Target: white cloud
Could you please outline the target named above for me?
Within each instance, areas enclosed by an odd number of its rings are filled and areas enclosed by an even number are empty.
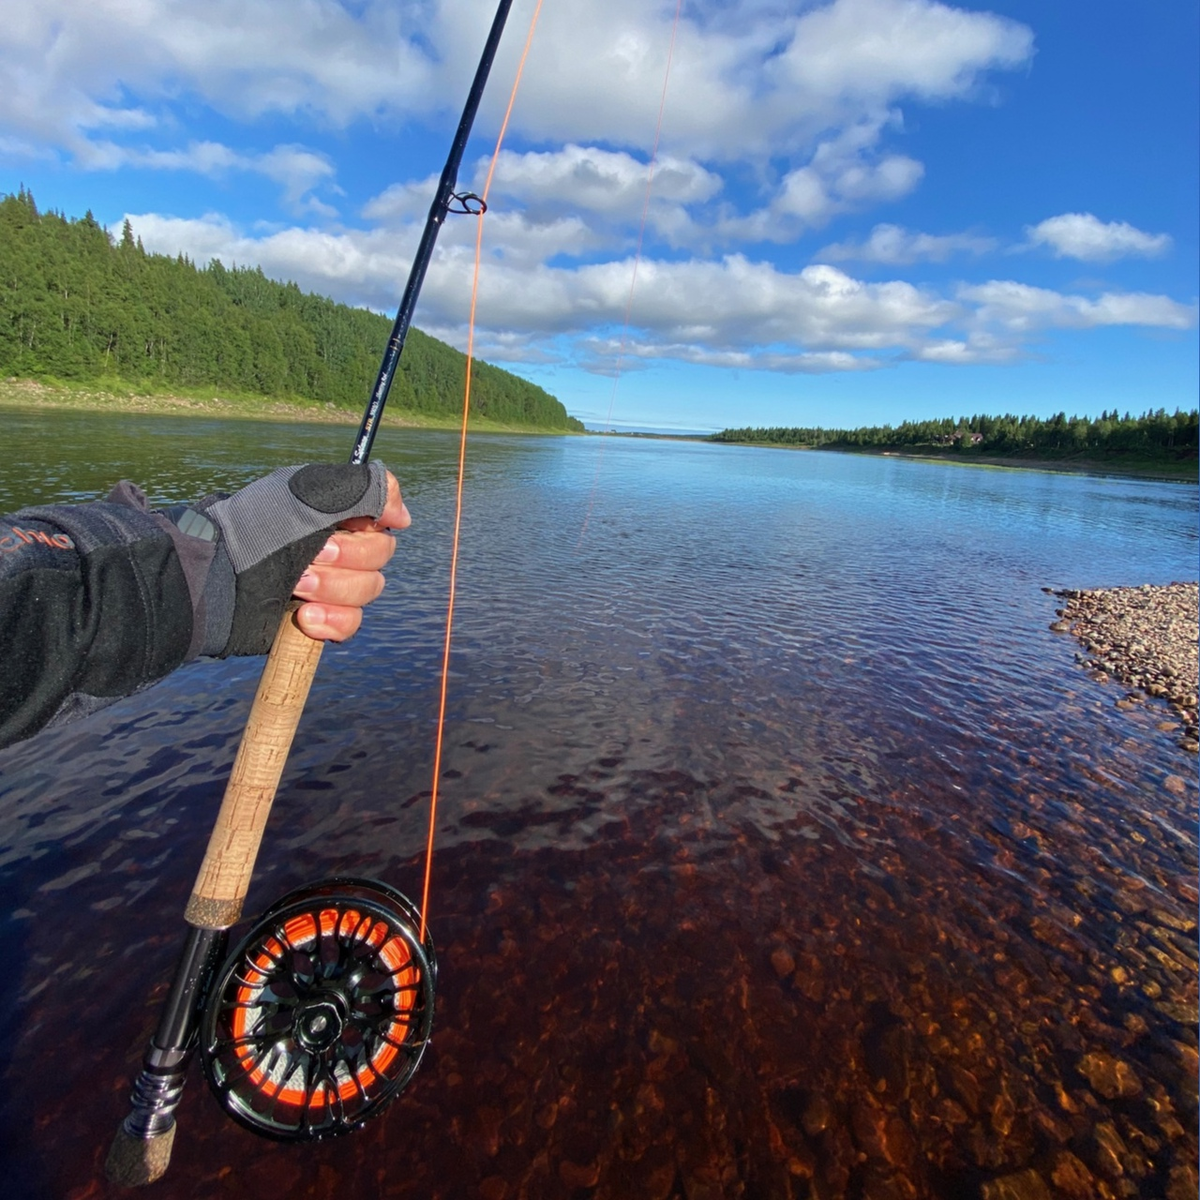
[[[857,261],[893,265],[905,265],[921,262],[944,262],[958,254],[978,256],[996,249],[998,242],[993,238],[967,233],[935,235],[908,230],[893,224],[882,223],[875,226],[865,242],[850,240],[829,245],[816,252],[814,259],[821,261]]]
[[[563,205],[633,221],[641,215],[650,165],[626,153],[569,143],[557,151],[520,153],[503,151],[498,162],[494,184],[498,190],[532,208],[561,211]],[[690,204],[709,200],[722,188],[722,179],[696,162],[664,154],[654,165],[652,204]]]
[[[174,107],[194,101],[234,121],[250,122],[267,113],[338,128],[360,119],[420,115],[458,104],[473,71],[485,27],[477,0],[430,0],[426,3],[246,0],[8,0],[0,38],[0,67],[7,81],[0,98],[0,128],[17,137],[42,141],[78,155],[97,129],[166,127]],[[729,21],[719,0],[701,0],[681,20],[668,97],[665,148],[682,159],[736,159],[795,153],[821,133],[879,117],[905,97],[939,101],[968,94],[990,71],[1012,69],[1029,62],[1032,33],[1014,22],[925,0],[839,0],[799,13],[769,4],[748,10],[743,21]],[[578,0],[545,7],[514,116],[514,131],[536,140],[648,148],[660,97],[674,8],[635,0]],[[512,79],[533,0],[518,0],[494,70],[498,82]],[[507,90],[501,85],[486,93],[481,128],[494,128]]]
[[[879,117],[905,96],[937,101],[967,95],[988,72],[1024,66],[1032,55],[1032,33],[1013,21],[921,0],[836,0],[798,12],[782,5],[738,6],[737,17],[717,3],[702,3],[686,11],[676,43],[664,134],[673,151],[706,160],[794,153],[824,131],[846,127],[865,117]],[[546,7],[519,102],[521,129],[531,137],[584,143],[605,140],[645,146],[658,105],[674,6],[649,6],[641,0],[600,0]]]
[[[863,283],[830,266],[814,266],[792,273],[735,254],[718,261],[641,261],[631,313],[631,344],[643,347],[637,354],[697,361],[749,364],[760,351],[783,369],[863,369],[857,353],[887,353],[912,346],[958,314],[957,304],[903,282]],[[250,237],[219,216],[186,221],[145,213],[128,218],[148,250],[172,254],[183,252],[202,265],[216,256],[228,263],[259,264],[268,275],[298,281],[304,287],[386,311],[397,302],[415,244],[415,230],[331,231],[293,228]],[[596,329],[621,327],[629,301],[631,260],[554,267],[504,245],[491,249],[480,281],[479,322],[486,339],[509,335],[510,358],[525,350],[543,352],[555,338],[589,339]],[[426,280],[418,323],[459,343],[469,297],[473,249],[466,233],[440,244]]]
[[[7,0],[0,40],[0,61],[7,83],[0,100],[0,122],[77,153],[91,129],[119,126],[145,128],[158,122],[155,112],[186,96],[236,120],[250,120],[265,113],[304,114],[335,125],[389,108],[428,110],[434,60],[417,43],[419,8],[367,0],[350,8],[331,0],[211,0],[203,4],[187,0]]]
[[[1128,325],[1181,331],[1196,325],[1197,310],[1159,294],[1106,292],[1094,298],[1003,280],[959,287],[952,298],[901,280],[865,283],[826,263],[791,271],[735,253],[713,260],[666,261],[650,257],[639,264],[637,289],[629,306],[632,259],[558,266],[563,246],[587,231],[532,224],[519,215],[487,219],[477,317],[480,352],[512,363],[568,360],[599,373],[611,371],[627,308],[626,356],[642,362],[669,360],[705,365],[793,372],[872,370],[907,358],[942,364],[1000,363],[1019,359],[1045,331]],[[350,303],[363,303],[389,313],[398,301],[417,240],[417,226],[338,231],[286,228],[251,237],[217,215],[188,221],[146,214],[129,217],[148,250],[172,254],[183,252],[202,265],[216,256],[227,264],[260,265],[267,274]],[[474,221],[447,226],[428,273],[416,321],[422,329],[462,346],[473,267]]]
[[[962,338],[933,339],[916,348],[912,354],[914,360],[943,365],[1001,364],[1014,362],[1025,355],[1021,344],[1000,339],[986,332],[977,330]]]
[[[1004,328],[1013,333],[1023,334],[1046,328],[1090,328],[1118,325],[1131,325],[1183,330],[1196,324],[1196,306],[1183,305],[1165,296],[1142,293],[1105,293],[1093,300],[1081,295],[1066,294],[1013,281],[990,281],[982,285],[966,286],[958,290],[960,301],[975,305],[978,319]]]
[[[248,235],[219,214],[208,214],[198,219],[183,219],[151,213],[126,215],[148,252],[171,254],[184,253],[201,267],[216,257],[227,265],[259,265],[269,277],[297,282],[302,287],[347,302],[386,311],[398,301],[416,246],[416,234],[406,230],[401,236],[390,230],[336,232],[292,227],[276,230],[257,237]]]
[[[622,373],[663,360],[736,370],[761,370],[787,374],[816,374],[873,371],[889,366],[887,360],[840,351],[810,352],[799,351],[791,352],[764,350],[717,350],[685,343],[626,342],[623,346],[619,341],[595,339],[585,343],[581,360],[586,369],[596,374],[613,375],[619,362]]]
[[[1045,220],[1025,229],[1030,245],[1045,245],[1052,249],[1057,257],[1069,257],[1092,262],[1107,262],[1126,256],[1154,257],[1166,253],[1173,241],[1167,234],[1149,234],[1125,222],[1103,222],[1090,213],[1066,213]]]
[[[277,181],[288,211],[336,219],[327,194],[335,177],[332,161],[303,146],[254,146],[255,125],[263,116],[325,131],[363,120],[425,120],[436,110],[456,109],[472,74],[487,23],[476,0],[115,0],[10,0],[0,30],[0,136],[11,146],[51,146],[86,169],[149,168],[206,174],[249,170]],[[908,100],[939,101],[970,95],[992,72],[1023,67],[1032,55],[1032,33],[1013,21],[928,0],[833,0],[794,8],[772,2],[747,3],[735,15],[722,0],[696,0],[680,21],[648,220],[650,233],[672,248],[714,253],[747,241],[786,243],[837,214],[897,200],[918,186],[924,167],[883,144],[903,127],[899,105]],[[498,211],[524,213],[508,230],[517,259],[529,261],[517,242],[579,255],[630,244],[628,226],[640,217],[674,9],[637,0],[576,0],[544,9],[513,116],[512,133],[553,148],[503,154],[495,187]],[[495,128],[534,0],[517,0],[476,128],[483,134]],[[396,226],[421,219],[428,204],[426,183],[399,180],[361,208],[363,218]],[[195,129],[197,112],[243,126],[247,143],[223,129],[221,142],[196,136],[176,145],[179,129]],[[735,172],[748,194],[726,185]]]
[[[548,247],[559,237],[556,253],[578,256],[609,248],[620,251],[628,247],[645,208],[649,230],[672,247],[705,251],[738,242],[789,242],[806,229],[825,223],[833,214],[899,198],[913,188],[923,172],[920,164],[902,156],[873,154],[882,121],[861,124],[817,146],[808,165],[790,172],[775,186],[769,204],[741,215],[722,195],[722,177],[697,162],[668,155],[656,162],[648,209],[645,196],[650,166],[628,153],[570,144],[556,151],[501,154],[491,192],[493,219],[505,223],[503,240],[536,241]],[[423,219],[437,183],[432,176],[423,182],[394,184],[363,206],[364,217],[395,223]],[[472,186],[481,190],[488,162],[483,158],[475,165]],[[579,217],[563,218],[563,211],[578,210]]]
[[[843,0],[805,13],[796,21],[794,38],[776,62],[779,75],[817,97],[859,97],[877,105],[889,104],[904,94],[939,100],[966,94],[976,85],[981,74],[989,69],[1018,67],[1028,62],[1032,53],[1032,35],[1027,27],[999,17],[920,0]]]
[[[820,227],[835,213],[899,199],[914,189],[924,173],[923,165],[903,155],[877,155],[876,147],[884,121],[863,121],[846,130],[837,137],[821,142],[807,165],[792,171],[784,178],[780,192],[767,211],[772,219],[783,219],[781,240],[791,235],[792,219],[804,228]]]
[[[393,223],[424,219],[435,196],[439,177],[432,175],[425,179],[394,183],[365,204],[361,213],[368,220]]]
[[[503,262],[510,270],[532,268],[560,256],[577,258],[600,251],[612,244],[613,238],[603,236],[581,216],[572,214],[538,221],[531,220],[524,214],[499,210],[490,213],[484,228],[485,247],[495,262]],[[447,245],[457,243],[465,248],[469,244],[473,253],[474,223],[465,223],[447,239]]]
[[[282,145],[262,154],[240,153],[222,144],[209,141],[193,141],[181,149],[164,150],[121,146],[110,141],[89,143],[81,157],[85,165],[93,169],[116,170],[126,166],[155,170],[188,171],[211,177],[219,177],[231,171],[242,171],[261,174],[281,186],[283,203],[292,211],[316,210],[324,215],[336,215],[336,211],[307,195],[314,187],[333,178],[336,169],[325,156],[300,146]]]

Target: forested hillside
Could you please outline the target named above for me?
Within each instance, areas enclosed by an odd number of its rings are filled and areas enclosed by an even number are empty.
[[[228,268],[216,261],[201,269],[185,258],[146,253],[127,223],[119,243],[89,213],[80,220],[38,211],[33,196],[24,190],[0,199],[0,375],[84,381],[112,378],[151,388],[212,386],[277,398],[300,397],[360,412],[376,376],[392,320],[267,279],[258,268]],[[465,357],[458,351],[412,328],[388,406],[413,413],[448,416],[461,411]],[[504,424],[577,431],[584,429],[550,393],[508,372],[477,361],[473,374],[472,411]]]
[[[932,420],[846,430],[815,428],[758,428],[728,429],[712,436],[714,441],[802,446],[837,449],[925,449],[966,454],[1059,458],[1070,456],[1130,454],[1167,460],[1196,456],[1198,445],[1198,412],[1177,410],[1172,415],[1161,409],[1135,417],[1115,411],[1102,413],[1098,418],[1069,417],[1064,412],[1047,419],[1009,415]]]

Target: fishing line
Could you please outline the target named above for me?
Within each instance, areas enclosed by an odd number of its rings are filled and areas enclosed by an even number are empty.
[[[622,330],[615,367],[613,383],[605,425],[610,427],[627,343],[634,295],[642,252],[663,121],[668,87],[683,0],[677,0],[670,40],[647,178],[640,224]],[[601,441],[588,505],[576,547],[577,552],[585,536],[595,500],[608,430],[606,429]]]
[[[339,876],[296,890],[267,910],[228,956],[229,930],[240,920],[267,821],[321,654],[322,644],[307,637],[285,612],[269,652],[206,852],[183,917],[188,929],[160,1015],[133,1086],[129,1110],[112,1142],[105,1169],[111,1180],[128,1188],[160,1179],[168,1166],[177,1125],[175,1119],[190,1062],[198,1050],[208,1083],[227,1115],[260,1135],[284,1141],[311,1141],[349,1133],[381,1113],[411,1078],[427,1047],[435,1002],[436,956],[425,918],[404,896],[380,881]],[[449,212],[482,214],[487,204],[480,196],[455,191],[457,175],[513,0],[499,0],[422,233],[374,387],[356,437],[351,464],[367,463],[440,228]],[[449,653],[449,621],[442,686],[443,721]],[[460,519],[464,453],[460,450],[458,514]]]
[[[424,941],[426,931],[443,749],[453,622],[455,606],[463,501],[466,454],[478,292],[482,247],[483,223],[490,189],[542,6],[542,0],[537,1],[488,170],[477,213],[477,231],[468,327],[464,396],[460,433],[454,526],[452,539],[448,596],[441,674],[432,782],[420,919],[419,941]]]

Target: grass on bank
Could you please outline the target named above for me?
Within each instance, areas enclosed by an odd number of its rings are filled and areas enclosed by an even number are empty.
[[[188,388],[178,387],[160,391],[131,387],[126,381],[108,378],[80,384],[47,376],[36,379],[0,379],[0,407],[63,409],[83,411],[336,424],[355,426],[362,420],[362,412],[300,397],[279,399],[209,387]],[[384,412],[383,427],[458,430],[461,426],[460,417],[419,414],[389,406]],[[573,435],[573,431],[509,424],[472,414],[468,423],[471,430],[478,432]],[[369,398],[364,390],[363,407]]]

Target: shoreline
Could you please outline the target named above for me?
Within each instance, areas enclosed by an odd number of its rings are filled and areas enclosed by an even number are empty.
[[[1200,483],[1200,460],[1190,461],[1173,471],[1170,467],[1124,464],[1117,461],[1080,458],[1066,459],[1032,458],[934,453],[897,447],[880,447],[820,446],[759,442],[728,442],[723,444],[759,448],[893,458],[945,464],[953,466],[1034,471],[1067,474],[1100,475],[1160,482],[1193,484]]]
[[[1076,658],[1099,683],[1114,679],[1129,689],[1115,706],[1129,709],[1149,698],[1163,700],[1178,720],[1158,722],[1159,730],[1180,733],[1180,747],[1195,754],[1200,747],[1197,725],[1198,653],[1198,607],[1200,588],[1196,582],[1178,582],[1170,584],[1096,589],[1068,589],[1051,593],[1066,601],[1050,630],[1071,634],[1082,646]]]
[[[1124,465],[1113,461],[1082,458],[1074,459],[1051,459],[973,455],[966,457],[925,453],[916,453],[895,449],[885,449],[880,451],[848,451],[852,453],[875,453],[887,457],[908,458],[959,466],[979,466],[1020,470],[1039,470],[1053,473],[1105,475],[1178,483],[1200,483],[1200,464],[1193,462],[1177,472],[1153,466]]]
[[[323,424],[358,426],[362,415],[328,404],[219,394],[218,389],[198,389],[196,394],[140,392],[133,388],[113,390],[97,385],[55,385],[12,377],[0,381],[0,409],[53,410]],[[459,417],[438,418],[386,409],[382,427],[457,431],[462,426]],[[511,426],[473,415],[468,423],[471,431],[556,436],[580,436],[574,430]]]

